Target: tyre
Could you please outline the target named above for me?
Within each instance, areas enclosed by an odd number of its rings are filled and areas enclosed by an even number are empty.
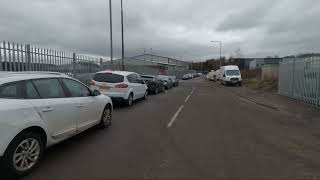
[[[242,86],[242,82],[239,82],[238,86],[239,84],[240,88]]]
[[[127,106],[132,106],[133,104],[133,94],[131,93],[128,98],[127,103],[126,101]]]
[[[100,124],[99,123],[99,127],[103,128],[107,128],[111,125],[112,117],[112,109],[110,105],[107,105],[103,112]]]
[[[20,134],[15,138],[10,144],[7,149],[2,160],[2,165],[4,169],[5,175],[11,178],[17,178],[22,177],[30,173],[37,166],[43,155],[45,147],[45,141],[39,134],[31,132],[27,132]]]
[[[146,100],[148,95],[148,92],[146,91],[144,96],[143,99],[144,100]]]

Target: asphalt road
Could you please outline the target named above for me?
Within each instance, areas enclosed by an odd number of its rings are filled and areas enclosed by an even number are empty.
[[[140,101],[130,108],[118,106],[115,109],[112,127],[106,130],[93,129],[47,150],[45,157],[38,168],[28,176],[25,180],[40,179],[153,179],[175,178],[202,179],[228,179],[232,178],[239,179],[257,178],[272,179],[284,178],[288,179],[309,178],[320,178],[320,137],[314,136],[309,132],[307,127],[301,127],[295,123],[290,115],[279,111],[254,104],[238,96],[229,89],[235,91],[240,87],[232,87],[226,88],[216,83],[206,81],[200,78],[185,82],[181,82],[181,86],[171,90],[167,93],[149,97],[147,101]]]

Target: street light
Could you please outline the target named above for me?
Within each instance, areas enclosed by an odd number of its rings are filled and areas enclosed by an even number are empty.
[[[222,65],[222,42],[220,41],[210,41],[213,43],[219,43],[220,47],[220,68]]]
[[[113,0],[109,0],[109,8],[110,16],[109,14],[110,20],[110,49],[111,67],[112,71],[114,67],[113,66],[113,35],[112,20],[112,3],[111,1]]]
[[[121,0],[121,23],[122,37],[122,71],[124,71],[124,60],[125,56],[124,49],[124,29],[123,14],[123,0]]]

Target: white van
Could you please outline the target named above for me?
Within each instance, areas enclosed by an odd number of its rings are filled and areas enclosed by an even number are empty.
[[[237,85],[242,86],[242,80],[241,73],[238,66],[232,65],[228,65],[230,66],[222,66],[220,69],[219,80],[220,78],[221,83],[227,85],[225,86],[232,85]]]

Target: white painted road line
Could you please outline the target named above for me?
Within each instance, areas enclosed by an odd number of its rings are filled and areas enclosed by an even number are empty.
[[[186,99],[185,102],[186,104],[188,102],[191,96],[190,94]]]
[[[172,127],[173,123],[177,120],[177,118],[183,109],[184,107],[184,105],[181,105],[177,112],[175,114],[172,118],[170,122],[169,122],[167,127],[169,128]],[[194,87],[193,89],[186,99],[185,98],[185,103],[187,103],[193,94],[195,89]]]
[[[185,103],[187,103],[192,95],[193,95],[194,91],[194,88],[185,100]]]
[[[170,122],[168,124],[168,128],[172,127],[173,123],[177,120],[177,118],[182,110],[183,110],[184,106],[183,104],[181,107],[180,105],[180,107],[173,117],[172,118]]]

